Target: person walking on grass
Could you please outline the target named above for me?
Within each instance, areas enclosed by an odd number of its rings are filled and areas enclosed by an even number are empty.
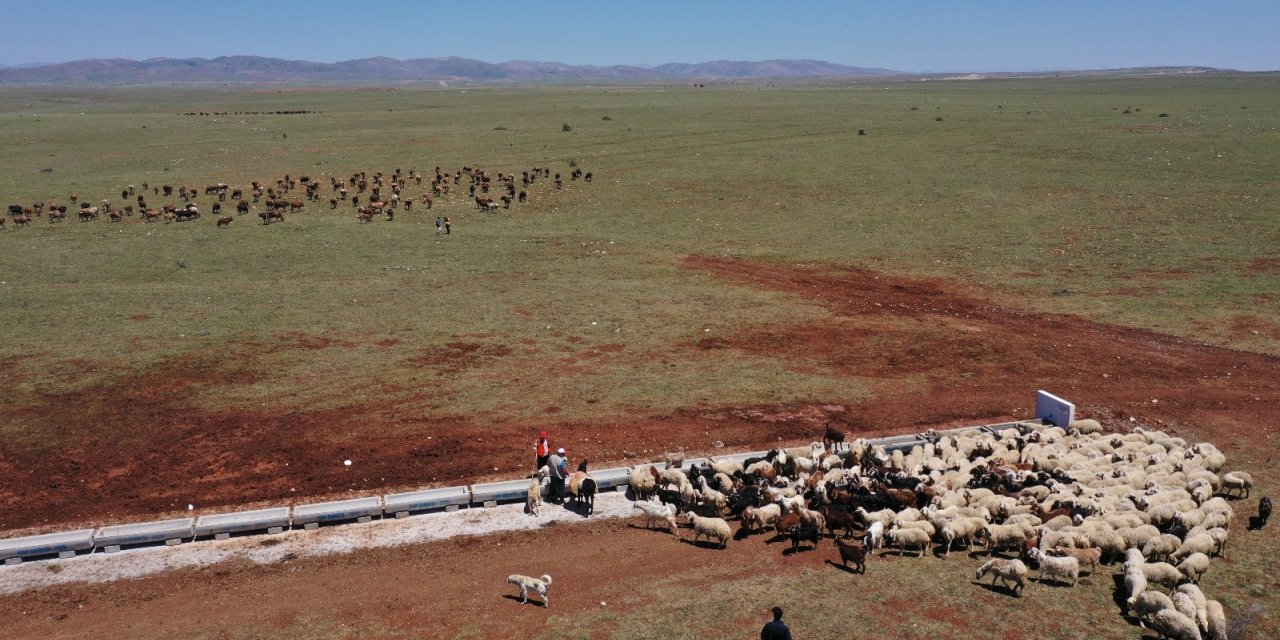
[[[781,619],[784,611],[779,607],[775,606],[772,610],[773,617],[773,621],[766,624],[762,629],[760,636],[761,640],[792,640],[792,636],[788,627]]]
[[[443,222],[441,217],[435,217],[435,225],[436,229],[435,233],[437,236],[441,234],[443,226]]]
[[[443,221],[445,234],[448,235],[451,233],[451,220],[449,216],[445,216]]]

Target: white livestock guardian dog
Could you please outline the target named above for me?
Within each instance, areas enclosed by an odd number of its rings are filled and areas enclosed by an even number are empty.
[[[548,575],[544,575],[539,579],[517,574],[508,577],[507,583],[516,585],[520,588],[521,604],[527,603],[527,596],[529,591],[535,591],[544,600],[544,606],[549,608],[548,589],[552,582],[552,577]]]
[[[542,503],[541,488],[542,479],[546,477],[549,473],[548,467],[544,466],[531,476],[531,482],[528,490],[526,506],[528,513],[537,517],[539,507]]]

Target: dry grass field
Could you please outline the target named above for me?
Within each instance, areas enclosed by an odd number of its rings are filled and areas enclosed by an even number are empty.
[[[1028,416],[1035,388],[1055,390],[1114,428],[1144,423],[1215,443],[1271,493],[1280,357],[1280,83],[1262,75],[1115,79],[1058,79],[794,86],[468,89],[0,88],[0,205],[119,199],[125,185],[241,185],[283,177],[483,167],[491,172],[579,166],[595,180],[534,183],[529,203],[482,215],[460,189],[421,209],[360,225],[350,204],[314,203],[270,226],[249,214],[222,230],[209,214],[185,223],[35,221],[0,230],[0,370],[6,383],[0,410],[0,530],[33,530],[143,518],[194,503],[201,509],[524,474],[531,437],[544,428],[577,459],[633,464],[680,445],[692,452],[814,440],[827,420],[858,434]],[[790,557],[753,539],[719,554],[609,522],[533,539],[463,540],[330,560],[210,569],[81,590],[71,588],[9,597],[4,610],[28,610],[16,637],[78,637],[106,629],[121,637],[425,637],[495,637],[739,637],[754,633],[775,601],[784,604],[802,637],[939,637],[991,630],[1007,638],[1137,637],[1140,629],[1120,618],[1107,575],[1075,590],[1035,585],[1021,603],[970,583],[976,559],[875,559],[864,577],[831,568],[832,549]],[[1275,528],[1248,534],[1240,526],[1231,554],[1205,580],[1249,638],[1275,635]],[[542,552],[568,584],[551,612],[516,607],[491,575]],[[451,215],[454,233],[437,237],[434,216]],[[198,622],[176,627],[174,606]],[[181,201],[149,194],[150,206]]]

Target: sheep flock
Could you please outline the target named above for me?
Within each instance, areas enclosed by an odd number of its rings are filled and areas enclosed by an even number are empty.
[[[844,445],[829,438],[806,447],[777,449],[742,462],[714,459],[685,469],[644,465],[634,470],[629,483],[642,515],[679,535],[674,516],[679,512],[698,538],[709,538],[715,548],[728,545],[731,520],[741,522],[735,540],[770,534],[768,542],[791,540],[788,553],[817,547],[814,529],[833,539],[840,558],[872,559],[876,551],[924,557],[932,546],[936,557],[945,559],[954,548],[990,557],[977,576],[991,575],[1012,596],[1021,597],[1032,566],[1039,584],[1083,588],[1113,580],[1078,580],[1121,562],[1123,614],[1169,638],[1226,639],[1226,624],[1221,603],[1207,598],[1197,586],[1215,558],[1225,554],[1234,513],[1228,497],[1248,497],[1253,478],[1244,471],[1224,471],[1226,458],[1212,443],[1191,443],[1160,431],[1137,428],[1128,433],[1107,433],[1095,419],[1073,421],[1068,429],[1021,422],[1000,430],[974,429],[944,435],[931,431],[909,449],[872,446],[860,438]]]

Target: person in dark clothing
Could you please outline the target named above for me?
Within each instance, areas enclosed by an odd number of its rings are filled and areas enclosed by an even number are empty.
[[[549,500],[554,503],[559,503],[563,502],[566,472],[567,465],[565,459],[565,450],[561,448],[549,456],[548,465],[550,473]]]
[[[775,606],[772,610],[774,620],[763,627],[760,636],[761,640],[792,640],[792,636],[788,627],[781,619],[784,611],[779,607]]]

